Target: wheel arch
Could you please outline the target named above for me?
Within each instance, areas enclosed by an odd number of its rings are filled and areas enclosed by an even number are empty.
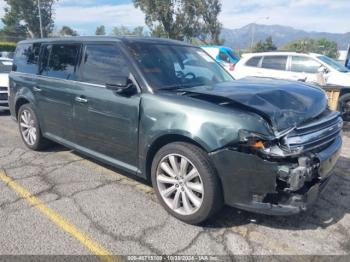
[[[17,121],[18,119],[18,115],[20,107],[24,105],[25,104],[29,104],[30,102],[30,100],[26,98],[22,97],[20,97],[16,100],[15,105],[15,116]]]
[[[168,144],[178,142],[183,142],[191,144],[196,146],[200,148],[204,151],[208,153],[209,151],[208,147],[203,142],[197,141],[197,140],[181,134],[168,134],[160,136],[151,143],[147,152],[146,157],[145,165],[144,169],[147,180],[150,181],[152,164],[154,157],[161,148]]]

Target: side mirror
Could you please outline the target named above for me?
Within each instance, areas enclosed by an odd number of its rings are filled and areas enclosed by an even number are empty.
[[[105,85],[107,89],[114,91],[118,94],[124,94],[128,95],[134,92],[135,91],[135,87],[131,79],[130,78],[125,76],[126,77],[116,77],[113,79],[113,83],[106,83],[106,85]]]
[[[317,71],[320,73],[325,74],[327,74],[329,71],[326,67],[322,66],[320,66]]]

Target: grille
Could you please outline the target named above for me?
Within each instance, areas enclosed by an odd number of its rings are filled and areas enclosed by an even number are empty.
[[[291,152],[310,151],[319,151],[331,143],[341,134],[343,122],[341,118],[337,112],[327,112],[327,113],[315,120],[311,122],[296,128],[293,132],[289,134],[283,139],[282,146]]]
[[[9,88],[0,86],[0,91],[7,91],[8,89]]]
[[[0,94],[0,100],[6,100],[7,102],[8,98],[8,94],[4,93],[2,94]]]

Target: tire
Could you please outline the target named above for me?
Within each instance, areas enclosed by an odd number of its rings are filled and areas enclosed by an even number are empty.
[[[186,223],[195,225],[205,221],[219,211],[223,205],[223,198],[221,184],[214,168],[206,152],[198,147],[188,143],[177,142],[166,145],[158,151],[153,160],[151,174],[152,184],[159,200],[165,209],[173,216]]]
[[[339,100],[338,111],[341,112],[342,116],[345,122],[346,121],[350,121],[350,110],[346,115],[344,111],[346,106],[350,107],[350,94],[346,94],[342,96],[341,96]],[[349,107],[348,111],[350,109]]]
[[[18,114],[18,126],[20,133],[22,139],[25,145],[30,149],[35,151],[39,151],[45,149],[50,145],[50,141],[43,137],[41,131],[37,116],[31,105],[32,104],[25,104],[20,107]]]

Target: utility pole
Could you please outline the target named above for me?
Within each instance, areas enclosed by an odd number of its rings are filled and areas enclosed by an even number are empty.
[[[42,39],[43,37],[43,31],[42,22],[41,7],[40,0],[37,0],[39,15],[40,31],[40,35]]]
[[[257,19],[252,23],[252,30],[251,45],[251,50],[253,50],[254,42],[255,31],[256,23],[260,20],[266,19],[267,20],[270,18],[268,17],[261,17]]]

